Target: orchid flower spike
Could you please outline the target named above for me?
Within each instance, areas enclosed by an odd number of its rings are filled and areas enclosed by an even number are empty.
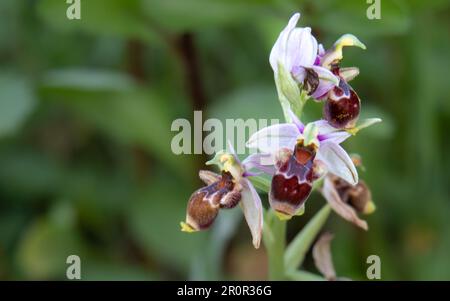
[[[206,229],[211,226],[218,214],[220,209],[225,209],[234,208],[239,202],[242,209],[253,238],[253,244],[255,248],[259,248],[262,233],[263,221],[263,212],[261,200],[254,187],[247,177],[252,175],[246,171],[254,166],[253,161],[256,157],[252,157],[247,160],[240,162],[231,144],[229,142],[229,151],[219,151],[214,158],[206,163],[208,165],[217,164],[221,171],[221,175],[208,171],[201,170],[199,173],[200,178],[208,185],[199,189],[192,194],[187,205],[187,210],[186,221],[181,223],[181,229],[185,232],[193,232]]]
[[[321,50],[317,60],[321,66],[328,69],[339,78],[339,85],[337,85],[318,98],[326,100],[323,111],[324,118],[334,127],[342,129],[350,129],[355,127],[360,112],[361,102],[359,97],[348,82],[356,77],[359,73],[359,69],[355,67],[341,68],[340,63],[343,58],[343,47],[348,46],[356,46],[366,50],[366,46],[357,38],[354,35],[346,34],[337,40],[331,49],[327,51]]]

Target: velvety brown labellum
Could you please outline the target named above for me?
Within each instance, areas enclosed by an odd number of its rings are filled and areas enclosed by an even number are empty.
[[[200,230],[208,228],[214,221],[218,214],[220,208],[232,208],[237,205],[241,198],[240,191],[234,182],[231,174],[227,172],[223,172],[220,180],[198,190],[192,194],[189,200],[187,208],[187,217],[186,221],[189,226],[196,230]]]
[[[324,118],[335,128],[350,128],[354,126],[356,122],[360,112],[360,100],[358,96],[352,88],[341,77],[339,84],[339,86],[335,87],[329,92],[328,97],[325,103],[323,111]]]
[[[313,170],[313,161],[315,157],[315,150],[309,147],[305,147],[298,143],[293,153],[289,156],[285,157],[284,161],[280,161],[276,163],[277,171],[272,179],[271,185],[270,196],[269,200],[272,207],[277,211],[287,215],[294,215],[300,208],[311,193],[314,173]]]

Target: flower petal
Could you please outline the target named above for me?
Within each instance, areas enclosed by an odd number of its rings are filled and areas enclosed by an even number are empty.
[[[291,74],[297,83],[303,83],[306,77],[307,73],[305,67],[301,66],[293,66],[293,67],[291,70]]]
[[[210,185],[220,180],[221,178],[222,177],[218,174],[207,170],[200,170],[199,173],[199,177],[206,185]]]
[[[358,182],[358,175],[354,164],[349,156],[343,148],[337,144],[329,141],[321,142],[317,155],[317,159],[322,160],[326,165],[328,171],[343,179],[352,185],[356,185]]]
[[[339,84],[339,78],[336,76],[329,70],[325,68],[318,66],[311,66],[310,68],[318,75],[319,79],[319,84],[316,90],[312,93],[311,97],[318,99],[324,96],[328,91],[332,89]]]
[[[340,68],[339,73],[342,78],[347,82],[349,82],[354,79],[358,74],[359,76],[359,68],[355,67],[348,67],[346,68]]]
[[[346,46],[356,46],[366,50],[366,46],[357,38],[351,34],[345,34],[338,39],[335,43],[332,49],[326,52],[322,59],[321,63],[323,67],[330,68],[333,63],[340,62],[343,58],[343,53],[342,49]]]
[[[325,50],[322,44],[319,44],[318,47],[318,56],[322,57],[325,53]]]
[[[247,223],[250,229],[252,236],[253,240],[253,244],[255,248],[259,248],[262,233],[263,223],[263,212],[261,200],[258,194],[252,184],[249,180],[244,178],[241,182],[243,188],[241,192],[242,199],[240,203]]]
[[[255,148],[263,153],[267,153],[271,154],[283,147],[286,147],[292,149],[295,145],[298,137],[300,133],[296,125],[289,123],[283,123],[270,126],[262,129],[251,136],[247,143],[247,147],[251,148]]]
[[[300,17],[300,13],[295,13],[290,19],[287,26],[283,29],[276,41],[271,51],[269,59],[270,64],[275,73],[279,72],[278,71],[278,64],[279,62],[284,65],[286,65],[285,58],[285,54],[287,49],[287,45],[290,33],[295,27]]]
[[[333,127],[329,124],[327,120],[321,119],[314,122],[314,124],[318,127],[320,136],[321,135],[324,135],[338,131],[340,130],[338,129]]]
[[[291,33],[288,41],[288,45],[286,55],[286,68],[291,67],[287,70],[291,71],[293,66],[308,66],[308,67],[313,65],[317,56],[317,47],[318,49],[317,41],[311,33],[311,28],[308,27],[304,28],[295,28]]]
[[[297,116],[297,115],[293,113],[293,111],[289,109],[289,115],[291,119],[291,122],[297,126],[299,133],[303,133],[305,127],[304,125]]]
[[[324,184],[322,189],[322,193],[324,197],[335,212],[346,220],[352,223],[365,230],[368,230],[368,226],[366,221],[360,219],[357,214],[355,210],[349,205],[344,202],[340,197],[331,180],[330,177],[325,177]]]
[[[349,137],[352,135],[347,131],[345,131],[332,127],[328,122],[328,121],[322,119],[320,120],[314,122],[314,123],[317,127],[319,130],[319,134],[318,138],[322,143],[326,141],[331,142],[338,144],[342,143],[344,141]]]
[[[337,144],[339,144],[343,142],[352,135],[346,131],[338,131],[336,132],[335,132],[319,136],[319,140],[322,142],[326,141],[327,142],[331,142]]]
[[[273,154],[268,154],[257,153],[249,155],[245,160],[244,158],[243,162],[244,170],[248,171],[254,168],[270,175],[274,175],[275,171]]]
[[[382,121],[382,119],[378,118],[367,118],[369,119],[365,119],[359,122],[354,128],[347,130],[350,133],[354,135],[360,131],[360,130],[371,126]]]

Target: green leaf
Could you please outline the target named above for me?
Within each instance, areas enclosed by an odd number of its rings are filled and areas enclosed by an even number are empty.
[[[35,100],[32,89],[26,80],[20,76],[14,74],[0,73],[0,137],[14,134],[16,130],[18,130],[24,122],[33,109],[35,104]]]
[[[17,203],[24,199],[36,200],[37,197],[50,194],[60,187],[63,171],[59,165],[54,161],[47,157],[27,149],[21,149],[16,146],[11,148],[3,148],[0,152],[0,164],[2,167],[0,170],[0,185],[2,192],[8,196],[4,201],[11,200]]]
[[[370,35],[377,36],[383,35],[402,34],[408,31],[411,27],[412,19],[409,13],[409,8],[407,2],[402,0],[390,1],[382,1],[381,8],[381,20],[368,20],[366,13],[369,6],[365,1],[344,0],[340,1],[325,0],[323,1],[314,1],[318,9],[315,16],[310,17],[306,16],[305,20],[306,24],[311,24],[313,28],[318,27],[322,28],[335,35],[340,35],[343,33],[351,33],[363,38]]]
[[[8,24],[8,26],[0,26],[0,51],[14,51],[15,47],[17,47],[17,42],[21,37],[21,28],[22,30],[21,21],[21,10],[28,4],[25,2],[21,2],[14,0],[4,0],[0,2],[0,18],[4,24]]]
[[[69,89],[88,91],[122,91],[136,87],[136,83],[128,76],[123,73],[113,71],[93,69],[84,69],[79,68],[75,69],[60,69],[48,72],[43,79],[45,86],[55,89]]]
[[[315,238],[322,228],[326,221],[331,211],[331,207],[327,204],[318,212],[296,236],[287,248],[285,253],[284,260],[285,268],[287,271],[296,269],[303,261],[307,251],[309,250]]]

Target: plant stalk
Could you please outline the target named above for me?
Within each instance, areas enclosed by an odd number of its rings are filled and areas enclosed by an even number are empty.
[[[269,276],[269,280],[285,280],[284,261],[284,255],[286,243],[286,222],[281,220],[277,218],[273,210],[269,209],[265,214],[264,241],[265,246],[267,251],[268,260]]]

